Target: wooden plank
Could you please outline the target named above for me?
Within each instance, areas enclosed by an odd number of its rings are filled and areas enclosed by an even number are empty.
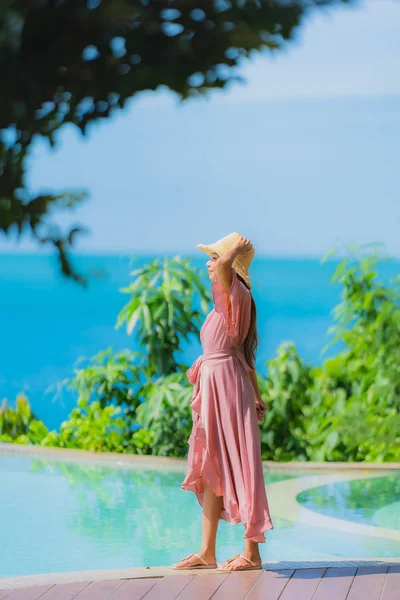
[[[167,575],[159,579],[146,595],[144,600],[174,600],[191,581],[197,575],[193,574],[183,575]]]
[[[276,600],[281,597],[282,592],[285,588],[294,572],[294,569],[281,570],[271,571],[265,570],[257,580],[245,600]]]
[[[82,590],[89,585],[90,582],[86,581],[87,582],[79,582],[64,584],[59,584],[55,585],[47,592],[42,595],[39,600],[71,600]]]
[[[398,600],[400,597],[400,564],[395,566],[390,566],[387,573],[383,588],[382,593],[380,600]]]
[[[221,573],[209,574],[207,574],[194,576],[193,580],[185,587],[179,596],[179,600],[209,600],[217,590],[224,582],[226,578],[231,576],[231,573]]]
[[[284,590],[279,600],[309,600],[312,598],[322,579],[326,570],[325,568],[312,568],[306,569],[296,570]]]
[[[108,599],[110,595],[123,585],[124,580],[105,580],[91,583],[75,596],[74,600],[104,600]]]
[[[341,568],[337,567],[330,568],[327,568],[326,572],[312,600],[345,600],[353,582],[357,569],[356,567]]]
[[[5,600],[37,600],[42,597],[44,593],[51,589],[54,586],[50,585],[43,585],[41,586],[37,586],[22,588],[15,589],[9,596],[6,596]]]
[[[108,600],[139,600],[158,582],[158,578],[137,578],[135,579],[127,580],[110,596]]]
[[[212,600],[226,600],[227,597],[230,600],[243,600],[256,581],[262,574],[264,570],[251,570],[253,571],[234,572],[232,571],[212,597]]]
[[[384,566],[379,566],[377,567],[360,567],[358,568],[351,588],[348,596],[346,600],[372,600],[379,600],[385,579],[388,567]]]

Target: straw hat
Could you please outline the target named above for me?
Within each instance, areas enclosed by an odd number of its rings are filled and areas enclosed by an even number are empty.
[[[204,251],[211,256],[214,252],[221,256],[233,246],[240,236],[237,232],[233,232],[217,241],[214,243],[206,245],[198,243],[197,248]],[[243,278],[250,289],[252,288],[250,281],[248,270],[255,253],[253,246],[250,250],[245,253],[237,255],[232,264],[236,272]]]

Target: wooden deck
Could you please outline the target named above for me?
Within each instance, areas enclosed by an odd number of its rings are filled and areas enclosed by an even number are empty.
[[[141,578],[45,585],[4,590],[0,591],[0,600],[175,600],[263,600],[400,600],[400,565],[390,566],[341,567],[266,570],[230,573],[202,572],[201,576],[191,573],[182,572],[161,577],[145,577]]]

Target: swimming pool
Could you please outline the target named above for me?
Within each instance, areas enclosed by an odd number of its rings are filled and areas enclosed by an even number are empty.
[[[194,494],[179,488],[185,473],[185,461],[173,460],[157,464],[157,460],[129,464],[116,457],[106,464],[96,459],[63,460],[3,452],[0,448],[0,486],[1,502],[0,521],[1,543],[0,577],[72,571],[170,565],[191,552],[199,550],[201,543],[201,509]],[[298,470],[278,468],[265,470],[265,482],[275,529],[266,533],[267,543],[259,545],[263,560],[305,560],[386,557],[400,557],[400,471],[361,468],[356,470]],[[244,541],[242,524],[233,525],[221,520],[218,535],[217,561],[222,560],[241,550]]]

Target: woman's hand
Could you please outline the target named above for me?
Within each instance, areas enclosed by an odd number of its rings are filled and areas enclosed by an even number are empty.
[[[249,251],[253,248],[252,243],[248,239],[243,236],[240,235],[240,236],[237,240],[233,245],[233,247],[236,251],[237,254],[241,254],[245,253]]]
[[[230,278],[230,273],[232,265],[236,257],[241,254],[245,254],[250,251],[253,247],[252,243],[245,237],[240,235],[240,236],[230,248],[230,249],[223,253],[216,261],[215,265],[215,269],[217,273],[218,279],[220,279],[220,273],[223,280],[224,276],[221,273],[221,269],[223,269],[225,264],[227,265],[226,269]],[[229,283],[227,281],[227,286]],[[229,287],[230,290],[230,284]]]
[[[267,407],[266,405],[261,398],[260,396],[258,399],[257,397],[255,404],[256,404],[256,408],[257,418],[258,422],[261,422],[264,417]]]

